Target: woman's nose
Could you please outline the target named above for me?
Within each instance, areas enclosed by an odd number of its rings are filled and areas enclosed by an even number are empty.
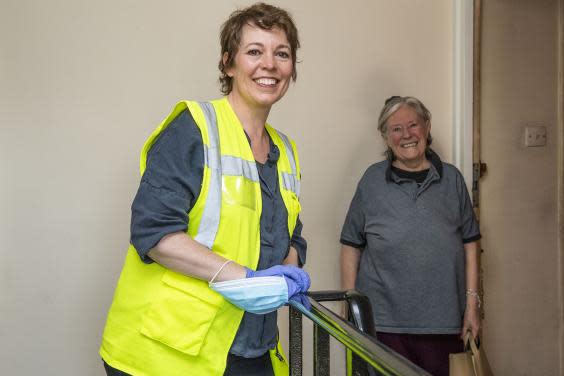
[[[264,53],[262,57],[262,65],[264,69],[272,70],[274,68],[275,64],[274,55],[270,53]]]
[[[402,138],[410,138],[411,136],[409,129],[406,127],[402,127]]]

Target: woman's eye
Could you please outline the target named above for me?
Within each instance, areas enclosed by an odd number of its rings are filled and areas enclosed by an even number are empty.
[[[408,127],[413,128],[418,127],[419,124],[417,123],[413,123]]]
[[[392,132],[397,133],[397,132],[401,132],[402,128],[400,127],[393,127],[392,130]]]
[[[287,52],[285,51],[281,51],[277,53],[278,56],[284,59],[288,59],[290,56],[291,55]]]
[[[260,55],[260,51],[257,49],[252,49],[248,51],[247,50],[247,54],[252,56],[256,56]]]

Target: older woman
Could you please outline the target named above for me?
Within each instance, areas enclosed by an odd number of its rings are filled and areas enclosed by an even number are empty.
[[[476,337],[480,327],[479,311],[477,241],[481,236],[462,174],[453,166],[443,162],[431,148],[431,115],[422,102],[415,98],[395,96],[387,100],[380,114],[378,127],[387,145],[387,159],[369,167],[360,181],[346,217],[341,236],[341,257],[342,285],[345,290],[355,288],[368,296],[372,304],[378,340],[395,350],[434,375],[448,375],[448,353],[462,351],[461,335],[470,330]]]
[[[208,102],[182,101],[147,140],[141,155],[141,183],[132,206],[131,243],[108,317],[100,351],[108,375],[286,375],[288,368],[279,348],[275,309],[309,288],[309,276],[299,268],[305,261],[306,242],[301,236],[299,193],[300,169],[296,146],[286,136],[266,123],[272,105],[283,97],[296,74],[296,52],[299,46],[297,30],[289,14],[280,8],[260,3],[232,13],[221,29],[220,81],[225,98]]]

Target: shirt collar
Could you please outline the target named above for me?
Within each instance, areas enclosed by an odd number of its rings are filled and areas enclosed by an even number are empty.
[[[276,164],[280,156],[280,152],[278,147],[277,146],[273,141],[269,133],[267,132],[266,132],[269,139],[270,150],[268,154],[266,163],[271,164]],[[249,146],[251,146],[251,142],[250,138],[246,132],[245,130],[244,132],[246,137],[249,143]]]
[[[429,148],[426,152],[426,157],[431,163],[430,174],[434,169],[438,175],[439,179],[442,178],[443,172],[443,167],[442,162],[440,158],[436,152]],[[389,158],[387,161],[388,163],[385,175],[386,181],[391,182],[397,181],[397,176],[392,173],[391,166],[391,161]]]

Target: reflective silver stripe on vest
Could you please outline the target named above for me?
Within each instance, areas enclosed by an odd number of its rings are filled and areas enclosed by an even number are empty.
[[[289,173],[283,172],[282,175],[282,179],[284,188],[293,192],[298,196],[299,196],[300,186],[300,184],[295,175]]]
[[[222,175],[231,176],[242,176],[254,182],[259,182],[259,178],[258,171],[256,165],[254,161],[248,161],[238,157],[226,155],[222,155],[221,158]]]
[[[204,148],[204,165],[212,169],[212,168],[217,169],[218,167],[216,166],[221,166],[220,157],[219,153],[212,152],[210,151],[208,146],[204,144],[203,146]]]
[[[215,110],[212,104],[207,102],[199,103],[206,120],[209,140],[209,146],[204,147],[205,162],[210,170],[210,180],[208,192],[197,234],[194,239],[198,242],[211,249],[215,240],[218,230],[220,218],[222,177],[221,172],[222,169],[219,145],[219,135]]]
[[[283,142],[286,149],[286,155],[287,155],[292,172],[291,174],[284,172],[282,174],[282,178],[285,189],[293,191],[298,197],[300,193],[300,182],[297,176],[297,167],[294,154],[294,150],[289,140],[286,135],[281,132],[277,131]]]
[[[221,205],[222,175],[231,176],[241,176],[255,182],[259,182],[258,170],[254,161],[248,161],[236,156],[220,155],[219,133],[216,114],[213,105],[208,102],[199,102],[200,106],[204,115],[207,125],[209,145],[204,145],[204,162],[210,172],[210,181],[205,204],[197,233],[194,239],[198,242],[211,249],[215,241],[219,226]],[[292,191],[299,197],[300,183],[297,177],[297,169],[293,149],[289,140],[284,134],[278,132],[285,146],[292,173],[282,172],[282,179],[284,188]]]

